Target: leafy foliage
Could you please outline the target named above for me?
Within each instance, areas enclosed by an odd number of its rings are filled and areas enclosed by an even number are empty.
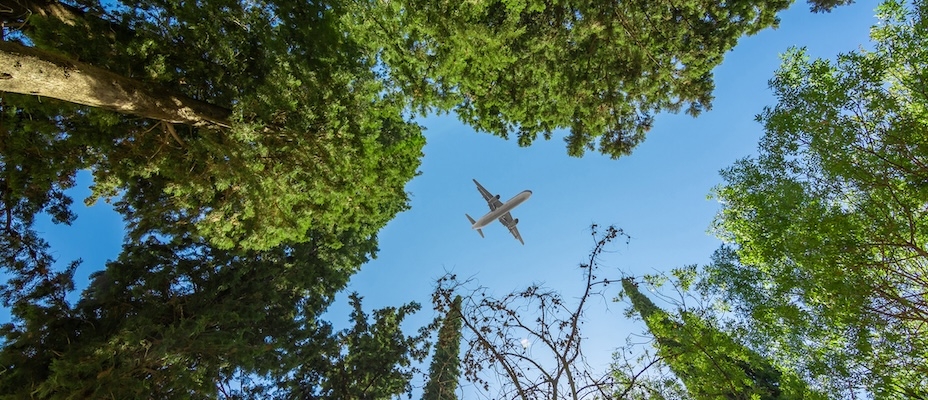
[[[194,233],[223,248],[268,249],[280,244],[311,240],[307,231],[327,232],[356,231],[370,238],[394,215],[408,207],[404,184],[415,175],[424,142],[420,127],[403,115],[404,103],[380,81],[373,69],[373,57],[345,34],[342,5],[318,3],[305,7],[289,3],[208,1],[197,3],[150,1],[126,2],[106,13],[98,4],[85,10],[55,2],[25,2],[31,16],[23,22],[22,41],[150,85],[155,90],[170,91],[229,110],[228,126],[209,124],[179,125],[54,103],[64,124],[70,126],[67,135],[88,146],[95,156],[79,167],[94,170],[94,198],[113,198],[125,192],[131,229],[139,236],[154,228]],[[4,101],[29,113],[39,112],[38,105],[13,96]],[[83,135],[108,138],[98,143]]]
[[[694,116],[711,106],[713,87],[712,70],[740,38],[777,24],[776,14],[790,5],[791,0],[763,1],[746,0],[722,2],[707,0],[665,1],[543,0],[496,0],[465,2],[420,0],[368,1],[356,13],[366,42],[383,51],[381,55],[395,84],[413,98],[413,104],[424,109],[454,110],[462,121],[482,131],[506,138],[516,134],[520,146],[528,146],[540,135],[549,140],[556,129],[570,129],[566,138],[568,155],[579,156],[594,148],[614,159],[628,154],[644,139],[656,113],[685,111]],[[814,1],[817,10],[828,10],[844,1]]]
[[[567,151],[576,157],[595,147],[614,158],[629,153],[643,138],[656,113],[684,109],[694,115],[710,106],[712,69],[740,37],[776,24],[776,16],[790,1],[578,2],[488,1],[471,5],[414,1],[334,1],[124,0],[116,3],[93,1],[20,0],[2,9],[3,40],[40,49],[140,82],[157,92],[175,94],[212,105],[229,118],[180,124],[5,93],[0,101],[0,223],[0,258],[11,279],[0,291],[5,306],[12,307],[13,322],[2,327],[0,392],[11,397],[66,398],[197,398],[232,397],[385,398],[409,391],[413,362],[424,358],[426,332],[407,337],[399,327],[416,304],[364,313],[359,295],[351,296],[353,328],[338,333],[319,316],[360,265],[376,254],[376,232],[408,205],[404,185],[415,175],[424,141],[420,127],[408,119],[407,108],[452,110],[475,127],[504,137],[516,131],[522,146],[559,128],[571,128]],[[557,294],[534,286],[499,300],[471,298],[470,308],[460,306],[463,324],[472,335],[464,375],[477,381],[481,367],[503,367],[521,396],[605,394],[615,389],[606,377],[584,375],[578,323],[593,287],[611,283],[593,276],[596,255],[621,232],[611,227],[600,239],[585,270],[586,291],[577,308],[568,308]],[[78,169],[92,169],[95,183],[90,201],[115,199],[130,228],[121,256],[96,275],[76,305],[67,300],[79,260],[56,272],[49,247],[32,228],[35,215],[48,212],[59,224],[73,221],[66,193]],[[557,369],[525,374],[536,362],[518,352],[517,341],[493,342],[521,329],[551,349]],[[512,310],[511,304],[522,299],[534,304],[544,318],[538,330]],[[435,302],[453,304],[446,286]],[[816,1],[824,10],[843,1]]]
[[[836,61],[809,60],[802,49],[792,49],[771,83],[779,102],[757,117],[766,127],[758,158],[741,160],[722,174],[728,183],[715,190],[724,207],[717,221],[717,232],[733,246],[719,251],[713,268],[714,286],[724,291],[746,316],[754,341],[779,349],[780,361],[801,370],[835,393],[864,390],[879,398],[928,398],[928,343],[923,331],[928,321],[928,245],[926,204],[928,200],[928,147],[926,78],[928,35],[928,3],[916,0],[910,8],[897,1],[887,1],[877,9],[881,22],[871,30],[876,49],[842,54]]]

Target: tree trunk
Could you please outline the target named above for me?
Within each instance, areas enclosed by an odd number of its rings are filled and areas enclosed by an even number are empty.
[[[215,126],[228,127],[231,111],[154,85],[127,78],[109,71],[39,50],[8,42],[0,42],[0,91],[54,98],[60,100],[161,121],[199,126]]]

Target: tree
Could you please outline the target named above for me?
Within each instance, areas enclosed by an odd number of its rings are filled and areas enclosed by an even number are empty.
[[[822,387],[840,395],[864,390],[877,398],[928,398],[928,341],[922,331],[928,322],[928,247],[926,203],[928,199],[928,130],[926,124],[928,58],[923,50],[928,44],[928,2],[916,1],[908,7],[897,1],[885,1],[878,9],[880,23],[871,30],[875,50],[839,54],[837,61],[809,60],[802,49],[790,49],[770,84],[779,102],[757,117],[765,128],[757,159],[743,159],[722,173],[726,183],[714,191],[724,206],[716,222],[716,232],[731,245],[718,251],[712,270],[715,289],[728,296],[742,314],[753,341],[776,349],[779,362],[806,373]]]
[[[702,300],[713,300],[705,293],[699,293],[700,307],[683,307],[679,315],[672,315],[662,310],[640,292],[632,276],[614,280],[600,276],[600,258],[611,242],[627,235],[615,227],[608,227],[602,233],[593,225],[594,246],[588,262],[580,264],[584,285],[575,305],[568,304],[558,292],[535,284],[498,298],[493,297],[487,288],[477,288],[464,297],[459,309],[465,346],[463,360],[465,380],[474,384],[478,394],[486,394],[488,398],[535,399],[577,399],[609,398],[643,400],[672,399],[825,399],[824,395],[809,388],[806,382],[794,372],[782,370],[758,352],[742,344],[732,336],[732,332],[718,328],[717,308],[704,306]],[[626,346],[617,348],[613,355],[614,361],[606,373],[596,371],[587,364],[584,354],[582,323],[588,317],[587,306],[594,296],[605,294],[605,288],[621,280],[623,289],[616,301],[624,296],[631,300],[632,312],[627,316],[639,315],[656,341],[657,354],[650,354],[641,343],[632,343],[630,336]],[[439,279],[433,298],[437,309],[448,309],[457,299],[455,294],[466,290],[467,282],[460,282],[455,275],[449,274]],[[675,270],[675,287],[682,295],[691,296],[697,269],[693,267]],[[503,382],[499,387],[491,379]]]
[[[298,398],[323,399],[392,399],[411,390],[410,379],[419,370],[411,365],[423,361],[427,353],[427,345],[425,341],[431,332],[431,327],[423,327],[416,336],[406,336],[399,327],[406,316],[420,309],[418,303],[411,303],[398,308],[390,307],[374,311],[374,324],[368,322],[369,316],[361,309],[361,298],[356,292],[349,296],[353,309],[351,316],[353,327],[337,335],[332,351],[321,352],[327,360],[321,363],[311,362],[319,359],[320,355],[311,341],[302,342],[295,359],[299,364],[293,370],[277,376],[279,390],[273,393],[279,398],[287,399]]]
[[[792,0],[764,1],[749,0],[721,2],[708,0],[662,1],[547,0],[527,1],[486,0],[467,3],[425,0],[365,1],[355,14],[367,42],[382,50],[382,57],[395,84],[412,97],[415,107],[454,110],[462,121],[480,130],[505,138],[516,134],[520,146],[528,146],[540,135],[549,140],[556,129],[570,129],[566,138],[568,155],[579,156],[594,148],[613,158],[629,154],[643,140],[657,113],[684,109],[693,116],[711,107],[713,87],[712,70],[741,37],[777,25],[776,14],[790,5]],[[825,11],[850,1],[810,1],[815,11]]]
[[[224,248],[268,249],[280,243],[305,241],[308,228],[359,229],[372,235],[406,205],[405,183],[415,174],[423,143],[420,128],[403,117],[407,105],[456,111],[468,124],[505,137],[517,127],[522,146],[561,127],[570,127],[569,153],[579,156],[599,138],[601,151],[614,157],[626,154],[643,139],[655,112],[688,106],[693,114],[710,105],[712,69],[741,36],[776,24],[775,14],[791,1],[761,2],[620,3],[482,3],[467,9],[430,2],[319,2],[298,6],[282,1],[245,2],[209,1],[196,4],[147,0],[106,4],[96,1],[20,0],[0,11],[5,33],[0,48],[0,92],[45,96],[86,106],[69,106],[57,120],[72,126],[89,124],[109,140],[84,142],[94,156],[81,167],[95,170],[95,199],[147,187],[171,198],[134,211],[132,224],[151,225],[170,220]],[[7,107],[38,114],[38,106],[11,94],[3,95]],[[812,1],[820,11],[846,1]]]
[[[694,312],[683,310],[676,318],[658,307],[638,290],[638,285],[633,278],[623,278],[622,283],[624,295],[630,299],[633,309],[646,324],[649,332],[655,339],[654,345],[663,361],[685,385],[687,392],[695,399],[753,399],[762,400],[785,399],[807,399],[826,398],[820,394],[809,390],[801,379],[782,372],[760,354],[744,346]]]
[[[592,233],[596,242],[588,263],[581,264],[584,287],[576,304],[567,304],[558,292],[534,284],[496,299],[485,288],[478,288],[463,296],[461,308],[451,307],[459,292],[466,291],[468,282],[460,282],[454,274],[448,274],[439,279],[433,298],[436,308],[459,310],[465,347],[462,361],[465,379],[476,385],[477,393],[499,392],[490,398],[533,399],[575,399],[610,398],[628,388],[617,386],[609,373],[602,374],[591,370],[584,355],[582,325],[589,299],[602,293],[602,288],[617,281],[596,277],[597,259],[615,238],[628,237],[621,230],[610,226],[601,235],[594,224]],[[502,380],[502,387],[492,386],[486,375],[495,381]]]
[[[424,357],[427,330],[416,336],[405,336],[399,327],[406,315],[419,309],[417,304],[375,311],[373,323],[362,310],[360,296],[351,295],[353,328],[334,333],[331,324],[319,318],[351,276],[343,271],[358,268],[351,249],[344,248],[334,251],[303,245],[234,254],[183,238],[163,239],[149,237],[143,241],[126,245],[118,259],[96,274],[76,305],[70,305],[62,298],[71,281],[39,278],[37,284],[15,292],[4,289],[5,299],[14,294],[13,321],[2,328],[3,346],[0,352],[4,373],[0,375],[0,392],[15,398],[215,398],[220,394],[230,397],[236,392],[254,397],[385,398],[407,392],[414,370],[409,364]]]
[[[94,199],[143,192],[145,201],[157,200],[131,210],[130,226],[145,232],[153,226],[192,232],[223,248],[270,249],[278,244],[308,241],[307,231],[355,230],[370,238],[407,203],[404,185],[415,175],[424,142],[420,127],[404,117],[403,102],[376,75],[368,51],[344,34],[344,6],[316,4],[307,7],[269,2],[258,8],[247,2],[206,1],[194,7],[180,3],[152,1],[128,2],[108,11],[95,2],[68,4],[47,0],[21,1],[3,16],[5,25],[18,24],[19,30],[8,32],[0,46],[0,91],[49,96],[86,106],[47,101],[40,104],[9,92],[3,94],[4,108],[23,118],[60,109],[56,121],[61,135],[81,145],[60,150],[89,155],[76,167],[94,170]],[[15,124],[5,135],[32,135]]]
[[[456,391],[460,374],[460,345],[462,337],[461,331],[462,327],[460,307],[463,299],[457,295],[452,302],[450,308],[446,311],[444,319],[438,333],[438,340],[436,344],[429,370],[429,376],[424,391],[423,400],[457,400]]]

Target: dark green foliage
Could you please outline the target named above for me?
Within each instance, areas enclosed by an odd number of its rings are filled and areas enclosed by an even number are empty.
[[[762,400],[785,399],[816,399],[825,397],[807,389],[802,381],[782,372],[756,352],[740,344],[701,317],[688,311],[681,312],[679,318],[675,318],[658,307],[638,290],[637,284],[630,278],[624,278],[622,282],[625,295],[629,297],[635,312],[639,314],[656,340],[658,354],[685,386],[690,396],[695,399],[751,399]]]
[[[458,295],[454,299],[446,313],[438,334],[438,341],[435,346],[429,371],[429,377],[424,390],[423,400],[457,400],[456,391],[460,374],[460,346],[462,338],[462,317],[461,310],[462,298]]]
[[[462,121],[480,130],[506,138],[515,134],[521,147],[530,145],[540,135],[549,140],[556,129],[568,129],[567,150],[571,156],[582,156],[585,151],[595,149],[614,158],[629,154],[645,137],[657,113],[684,109],[692,116],[710,108],[714,86],[711,72],[740,38],[777,24],[776,14],[790,5],[792,0],[761,1],[757,0],[724,1],[704,0],[665,1],[541,0],[518,1],[498,0],[463,2],[423,0],[370,1],[356,12],[366,42],[380,48],[391,77],[417,107],[455,111]],[[840,3],[815,2],[817,9],[827,9]]]
[[[0,354],[0,362],[6,369],[0,376],[0,392],[16,397],[61,398],[215,398],[217,391],[229,389],[222,383],[241,375],[264,376],[279,387],[244,386],[241,390],[281,397],[295,396],[310,391],[326,398],[384,398],[407,391],[412,373],[410,361],[423,359],[425,334],[408,338],[398,328],[404,316],[418,309],[417,305],[375,311],[373,323],[369,323],[357,296],[352,297],[354,328],[335,334],[329,324],[318,319],[358,264],[345,248],[329,252],[310,243],[258,252],[230,253],[184,239],[165,241],[150,237],[143,241],[126,245],[120,258],[96,274],[76,307],[59,301],[58,293],[68,288],[59,282],[53,292],[34,289],[28,301],[20,301],[14,308],[15,324],[3,328],[4,346]]]
[[[398,327],[416,305],[374,311],[373,323],[353,295],[352,328],[338,333],[318,317],[359,266],[376,253],[376,232],[408,205],[404,185],[415,175],[424,141],[420,127],[408,119],[406,107],[453,109],[470,125],[501,136],[517,131],[521,146],[560,127],[570,128],[568,153],[579,156],[599,139],[599,150],[614,157],[629,153],[643,138],[656,112],[686,108],[694,114],[710,106],[712,69],[741,36],[775,24],[775,14],[790,1],[562,3],[483,2],[471,7],[433,2],[342,2],[126,0],[120,2],[19,0],[0,8],[5,40],[38,48],[145,84],[154,92],[176,94],[223,109],[227,119],[178,124],[27,96],[3,95],[0,105],[0,227],[0,262],[10,278],[0,294],[13,319],[0,330],[0,393],[11,398],[214,398],[220,396],[300,398],[386,398],[409,390],[410,362],[422,359],[424,334],[408,337]],[[61,224],[74,220],[65,191],[80,168],[94,172],[94,194],[88,201],[115,199],[129,226],[121,257],[96,274],[76,305],[67,301],[78,261],[56,271],[51,250],[32,228],[35,216],[44,212]],[[107,88],[80,94],[93,97]]]
[[[386,88],[374,71],[373,57],[351,37],[344,36],[343,5],[322,3],[297,6],[288,2],[255,4],[220,1],[190,2],[132,1],[108,13],[92,8],[90,13],[55,2],[25,2],[33,11],[20,35],[37,46],[151,85],[154,90],[170,91],[229,110],[231,117],[227,127],[206,122],[192,126],[176,125],[45,101],[58,108],[68,135],[92,147],[84,150],[96,156],[79,167],[93,169],[95,197],[114,197],[125,191],[156,201],[139,208],[136,198],[127,198],[126,205],[133,207],[130,228],[138,233],[158,228],[194,233],[223,248],[267,249],[284,242],[295,243],[310,240],[307,231],[327,232],[354,231],[371,238],[391,217],[406,208],[405,183],[415,175],[424,142],[420,127],[403,116],[404,102]],[[10,95],[6,103],[30,113],[39,112],[35,104]],[[109,139],[93,144],[86,134]]]
[[[770,83],[779,102],[757,117],[766,127],[757,159],[744,159],[722,173],[727,183],[715,191],[725,205],[717,220],[717,233],[732,244],[719,252],[711,270],[717,292],[725,294],[743,315],[753,342],[778,348],[778,361],[804,373],[834,393],[846,396],[855,391],[866,391],[878,398],[905,398],[928,395],[928,341],[921,331],[928,321],[928,214],[924,205],[928,202],[928,97],[925,92],[928,66],[928,3],[918,0],[910,6],[889,0],[878,8],[880,23],[871,30],[875,49],[838,55],[837,61],[809,60],[802,49],[793,49],[784,56],[783,64]]]
[[[406,205],[405,183],[415,175],[424,142],[420,127],[403,117],[403,103],[384,90],[362,50],[342,34],[338,8],[323,4],[256,7],[222,1],[190,2],[139,2],[106,14],[100,7],[78,8],[51,1],[19,2],[31,10],[22,31],[7,36],[147,83],[158,90],[172,91],[231,110],[231,125],[174,125],[54,101],[3,93],[0,126],[3,267],[11,278],[0,294],[12,313],[12,322],[2,328],[0,392],[13,398],[214,398],[220,393],[256,397],[295,397],[307,392],[330,398],[386,398],[408,390],[412,361],[423,358],[423,335],[408,337],[398,329],[404,317],[418,306],[375,311],[371,324],[355,298],[355,328],[338,333],[318,318],[351,275],[376,252],[376,232]],[[59,223],[73,220],[66,194],[78,169],[92,169],[95,178],[94,197],[118,197],[117,209],[128,219],[129,235],[121,256],[96,275],[76,306],[67,302],[76,263],[57,271],[46,243],[32,230],[33,217],[44,211]],[[363,368],[370,372],[363,383],[352,378]]]
[[[834,8],[838,6],[852,4],[856,0],[809,0],[810,8],[813,12],[830,12]]]
[[[413,303],[397,308],[391,307],[375,311],[373,324],[368,320],[369,316],[361,309],[361,297],[354,293],[349,297],[353,309],[351,316],[353,327],[338,334],[336,352],[322,353],[325,358],[321,365],[313,363],[321,359],[318,351],[311,346],[315,343],[307,342],[308,348],[298,350],[298,359],[304,362],[293,371],[292,378],[285,379],[277,396],[285,398],[338,399],[389,399],[411,391],[410,379],[417,370],[409,365],[414,362],[421,362],[427,354],[427,345],[425,341],[430,332],[427,328],[420,329],[418,336],[405,336],[399,327],[407,315],[419,310],[420,305]]]

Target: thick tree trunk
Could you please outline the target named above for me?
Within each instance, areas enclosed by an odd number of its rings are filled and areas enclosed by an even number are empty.
[[[41,96],[167,122],[201,126],[217,125],[225,127],[229,126],[230,110],[201,101],[113,73],[109,71],[32,48],[8,42],[0,42],[0,91]]]

